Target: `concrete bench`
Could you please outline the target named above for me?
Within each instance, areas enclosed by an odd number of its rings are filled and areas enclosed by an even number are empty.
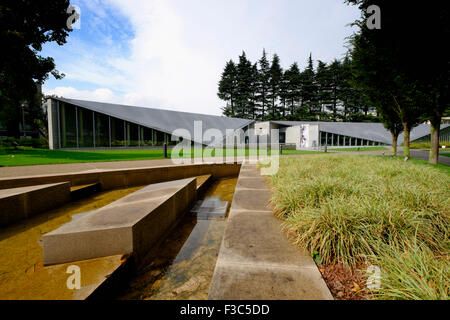
[[[0,190],[0,226],[4,226],[40,213],[57,207],[69,201],[70,199],[70,182],[63,182],[61,183],[57,183],[7,189]]]
[[[110,204],[74,220],[43,236],[44,260],[44,265],[62,263],[120,254],[134,254],[137,259],[143,258],[152,247],[191,206],[196,201],[196,177],[174,181],[152,184],[137,191]]]

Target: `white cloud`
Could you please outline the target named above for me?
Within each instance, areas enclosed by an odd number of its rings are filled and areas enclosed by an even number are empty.
[[[87,100],[120,104],[140,106],[151,106],[155,107],[162,105],[161,99],[147,95],[143,96],[139,94],[132,92],[123,95],[118,95],[108,88],[100,88],[93,90],[79,90],[70,86],[59,86],[52,89],[45,87],[42,89],[46,95],[55,95],[67,98],[70,98],[82,100]]]
[[[297,2],[281,1],[263,1],[247,2],[230,0],[217,2],[192,0],[188,1],[146,0],[105,0],[81,3],[83,20],[83,3],[86,10],[97,12],[96,17],[104,19],[103,23],[107,24],[109,19],[106,8],[119,12],[129,19],[135,36],[126,43],[126,54],[122,49],[124,42],[115,41],[106,33],[96,48],[83,42],[83,38],[77,39],[71,47],[64,46],[60,49],[66,54],[60,59],[66,59],[65,63],[56,60],[59,69],[67,75],[59,87],[44,89],[47,94],[56,94],[79,99],[95,100],[210,114],[219,114],[224,103],[217,98],[217,85],[224,63],[231,58],[235,60],[244,49],[252,61],[256,61],[265,47],[269,54],[278,53],[285,68],[297,60],[303,68],[310,51],[315,59],[329,61],[335,57],[340,57],[343,51],[343,38],[351,32],[345,25],[353,20],[359,14],[356,8],[351,9],[343,4],[336,4],[334,0],[329,0],[324,4],[308,1]],[[77,83],[83,83],[86,90],[76,90]],[[118,34],[122,33],[115,24],[112,30]],[[88,82],[93,89],[89,90]],[[86,21],[82,20],[85,28]]]
[[[64,87],[56,87],[52,89],[46,88],[42,88],[46,95],[55,95],[70,98],[84,100],[90,100],[104,102],[118,102],[119,97],[118,97],[109,89],[105,88],[101,88],[90,91],[91,90],[78,90],[72,87]]]

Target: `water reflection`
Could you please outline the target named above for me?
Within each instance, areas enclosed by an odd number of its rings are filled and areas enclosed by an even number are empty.
[[[140,271],[130,282],[128,286],[118,295],[118,299],[207,299],[210,283],[214,270],[225,226],[225,219],[199,220],[195,217],[187,215],[167,238],[157,251],[157,254],[149,259],[150,263]],[[219,196],[223,200],[231,203],[237,178],[217,181],[213,184],[205,195],[205,197]]]

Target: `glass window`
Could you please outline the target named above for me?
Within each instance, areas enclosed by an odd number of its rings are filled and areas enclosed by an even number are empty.
[[[111,146],[114,147],[121,147],[125,146],[125,137],[124,139],[125,129],[124,122],[123,120],[112,117],[111,118]]]
[[[109,147],[109,120],[107,115],[101,114],[96,112],[95,115],[95,146],[98,147]]]
[[[279,143],[280,143],[284,144],[286,139],[285,140],[286,136],[286,133],[284,132],[280,132],[279,135]],[[246,138],[248,138],[247,136]]]
[[[326,144],[326,133],[324,132],[320,132],[320,137],[321,143],[320,141],[321,146],[327,145]]]
[[[78,106],[78,131],[79,147],[93,147],[93,112],[89,110],[84,109]]]
[[[77,147],[76,119],[76,110],[75,106],[65,103],[60,103],[60,115],[61,137],[61,148],[73,148]]]
[[[164,144],[165,140],[165,134],[163,132],[157,131],[155,129],[154,133],[155,131],[155,137],[156,145],[160,146]]]
[[[332,140],[333,134],[329,133],[328,132],[328,136],[327,145],[330,146],[332,145]]]
[[[141,145],[146,146],[152,146],[153,144],[153,134],[152,129],[146,127],[142,127],[141,125],[141,136],[140,134],[141,140]]]
[[[138,146],[139,144],[139,133],[138,131],[139,129],[137,124],[127,122],[127,146]]]

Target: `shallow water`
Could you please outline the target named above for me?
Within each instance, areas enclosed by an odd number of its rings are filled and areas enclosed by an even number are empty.
[[[122,299],[207,299],[210,283],[214,270],[224,230],[225,226],[225,219],[200,220],[188,214],[175,228],[150,259],[151,262],[140,270],[123,290],[119,292],[117,298]],[[227,215],[232,201],[237,178],[220,180],[212,185],[204,197],[220,196],[221,200],[229,201]]]
[[[56,229],[62,225],[70,221],[78,215],[82,213],[102,207],[141,188],[143,186],[130,188],[119,189],[101,192],[81,200],[71,202],[59,208],[40,214],[36,216],[16,223],[7,227],[0,228],[0,299],[8,298],[8,294],[14,294],[14,290],[19,286],[22,281],[26,281],[43,267],[43,251],[41,245],[42,235]]]

